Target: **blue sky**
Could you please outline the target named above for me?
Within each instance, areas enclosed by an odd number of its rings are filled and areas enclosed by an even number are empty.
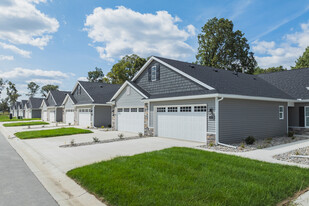
[[[87,76],[88,71],[98,67],[103,69],[104,74],[124,55],[134,53],[144,57],[156,55],[187,61],[194,61],[197,47],[197,36],[207,20],[214,17],[221,18],[227,18],[233,20],[235,28],[244,32],[259,64],[263,68],[282,65],[289,68],[302,53],[309,44],[309,2],[305,0],[292,1],[286,0],[282,1],[276,0],[269,1],[253,0],[249,1],[241,0],[230,1],[226,0],[216,1],[207,0],[187,1],[148,1],[134,0],[128,1],[106,0],[74,0],[69,1],[51,0],[0,0],[0,77],[15,82],[21,94],[26,93],[26,84],[30,81],[35,81],[41,85],[49,83],[58,84],[62,90],[71,90],[78,79],[82,79]]]

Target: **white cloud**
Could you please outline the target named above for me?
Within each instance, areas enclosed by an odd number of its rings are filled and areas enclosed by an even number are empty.
[[[166,11],[158,11],[154,14],[147,13],[143,14],[121,6],[120,6],[115,9],[103,9],[100,7],[94,9],[93,13],[87,16],[85,24],[85,29],[88,33],[88,37],[92,39],[94,43],[99,43],[98,45],[94,46],[102,59],[112,61],[116,58],[120,58],[125,55],[134,53],[144,57],[152,55],[158,55],[173,58],[186,58],[194,53],[193,48],[185,42],[190,37],[195,35],[195,27],[191,25],[186,26],[185,29],[180,29],[176,23],[182,21],[177,17],[173,17]]]
[[[80,77],[79,76],[78,81],[88,81],[87,77]]]
[[[4,0],[4,2],[0,3],[0,39],[8,41],[15,44],[25,44],[35,46],[41,48],[47,45],[49,41],[52,37],[50,34],[55,32],[58,30],[59,24],[55,18],[51,18],[37,9],[35,4],[42,2],[47,2],[44,0]]]
[[[305,50],[309,45],[309,22],[301,24],[301,31],[286,35],[283,38],[283,42],[277,45],[274,41],[259,41],[257,40],[252,43],[253,45],[252,49],[255,53],[255,57],[260,67],[264,68],[282,65],[287,68],[290,68],[290,66],[294,66],[296,61],[298,57],[302,55]]]
[[[31,58],[30,57],[31,52],[29,51],[23,50],[13,45],[8,44],[1,42],[0,43],[0,47],[2,47],[4,49],[10,50],[14,52],[15,53],[19,54],[27,58]]]
[[[31,77],[32,78],[37,77],[41,77],[53,79],[64,78],[68,78],[69,76],[69,75],[60,71],[50,71],[38,69],[28,69],[19,67],[14,69],[13,70],[4,72],[4,71],[0,73],[0,78],[9,79],[23,78],[27,78]]]
[[[52,84],[60,85],[62,82],[62,81],[55,79],[31,79],[26,81],[27,83],[34,82],[37,84],[43,85]]]
[[[11,56],[0,55],[0,60],[11,60],[9,61],[14,60],[14,58],[15,57]]]

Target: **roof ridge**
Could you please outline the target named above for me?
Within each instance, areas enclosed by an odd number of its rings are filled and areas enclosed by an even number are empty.
[[[270,74],[277,73],[289,72],[302,70],[309,69],[309,67],[307,67],[303,68],[292,69],[281,71],[277,71],[266,73],[258,74],[254,76],[266,75]]]

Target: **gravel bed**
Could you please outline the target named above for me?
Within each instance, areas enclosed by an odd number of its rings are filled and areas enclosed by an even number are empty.
[[[141,137],[138,136],[134,137],[119,138],[104,140],[100,140],[88,142],[74,143],[62,145],[58,146],[64,148],[70,147],[74,147],[90,145],[94,144],[98,144],[109,143],[119,141],[123,141],[137,139],[146,138],[145,136]]]
[[[304,147],[302,148],[301,148],[284,153],[273,156],[273,158],[277,159],[278,160],[290,162],[304,164],[309,165],[309,147]],[[292,157],[297,155],[308,156],[308,158],[304,157]]]
[[[199,147],[206,148],[212,150],[214,150],[226,152],[246,152],[258,149],[261,149],[275,146],[285,144],[302,140],[307,139],[309,139],[305,137],[301,137],[297,136],[299,137],[279,137],[269,138],[257,140],[252,145],[248,145],[243,142],[236,144],[231,144],[231,145],[236,147],[237,148],[226,147],[228,146],[216,145],[211,146],[209,145],[203,145]]]

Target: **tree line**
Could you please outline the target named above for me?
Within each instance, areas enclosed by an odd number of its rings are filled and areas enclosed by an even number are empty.
[[[207,21],[205,25],[202,28],[201,33],[197,36],[198,40],[198,46],[195,63],[201,65],[250,74],[260,74],[274,72],[284,71],[288,69],[280,65],[264,69],[259,67],[254,57],[254,53],[250,49],[248,41],[244,36],[244,33],[239,30],[234,31],[234,25],[232,21],[228,19],[222,18],[219,19],[215,17]],[[113,84],[123,84],[126,80],[131,80],[134,76],[142,67],[150,57],[146,58],[140,57],[135,54],[125,56],[115,64],[105,76],[101,68],[95,67],[95,69],[88,72],[88,81],[93,82],[101,82]],[[1,100],[0,105],[0,110],[5,111],[8,109],[8,105],[13,105],[21,95],[17,91],[15,84],[10,81],[7,82],[0,78],[0,96],[3,89],[6,87],[7,98]],[[28,91],[27,96],[32,97],[40,91],[41,95],[45,98],[50,90],[59,90],[58,85],[53,85],[49,84],[44,86],[40,90],[40,86],[34,82],[30,82],[27,86]],[[295,65],[290,68],[292,69],[304,68],[309,67],[309,45],[301,56],[295,61]]]

